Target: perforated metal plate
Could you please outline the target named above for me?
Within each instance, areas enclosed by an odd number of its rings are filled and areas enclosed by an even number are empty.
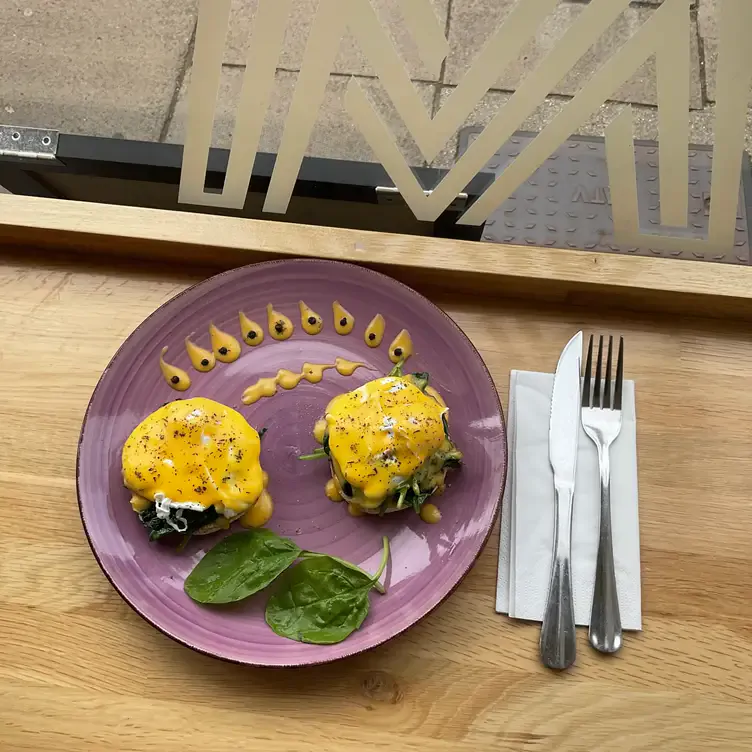
[[[660,256],[750,265],[752,179],[749,156],[745,155],[737,218],[735,248],[732,252],[712,256],[688,251],[669,252],[647,247],[622,246],[615,241],[603,138],[571,137],[486,221],[482,240],[488,242],[544,246],[649,256]],[[689,235],[700,238],[707,238],[713,156],[712,147],[692,146],[689,150]],[[635,145],[640,224],[642,231],[655,233],[660,226],[658,170],[658,143],[638,140]],[[511,163],[537,134],[520,132],[510,139],[488,163],[485,169],[498,175]],[[463,129],[459,136],[459,154],[463,153],[482,128],[472,126]]]

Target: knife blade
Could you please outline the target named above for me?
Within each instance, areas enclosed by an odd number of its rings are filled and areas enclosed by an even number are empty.
[[[580,376],[582,349],[582,332],[578,332],[565,346],[558,361],[553,383],[549,432],[549,458],[554,474],[555,498],[555,521],[553,555],[548,597],[541,630],[540,647],[541,660],[547,667],[563,670],[573,664],[576,657],[576,639],[570,556],[571,549],[572,508],[574,492],[580,417]]]
[[[567,343],[560,356],[555,373],[552,394],[549,435],[549,456],[557,485],[568,484],[574,486],[580,419],[580,377],[583,336],[581,330]]]

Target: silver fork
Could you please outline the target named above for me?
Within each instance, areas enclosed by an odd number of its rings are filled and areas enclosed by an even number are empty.
[[[593,599],[589,630],[589,639],[592,646],[601,652],[614,653],[620,649],[622,642],[622,631],[614,566],[610,498],[610,446],[620,433],[622,420],[623,354],[623,338],[620,337],[613,393],[611,380],[613,337],[609,336],[607,358],[602,392],[602,372],[603,336],[600,336],[595,377],[591,388],[591,377],[593,350],[593,335],[590,336],[583,383],[581,419],[584,431],[595,444],[598,453],[601,489],[600,528]]]

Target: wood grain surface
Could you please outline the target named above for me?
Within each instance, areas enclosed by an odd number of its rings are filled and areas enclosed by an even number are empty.
[[[626,374],[637,382],[644,633],[627,635],[624,649],[614,658],[592,652],[580,631],[577,666],[565,675],[546,671],[537,661],[538,628],[493,613],[498,541],[496,531],[474,569],[451,598],[409,632],[368,653],[330,665],[302,670],[261,670],[219,662],[176,644],[148,625],[123,602],[101,573],[84,538],[76,501],[74,460],[82,416],[97,379],[120,343],[157,306],[204,275],[175,266],[54,260],[27,249],[22,256],[8,254],[0,269],[0,423],[0,498],[4,512],[0,532],[0,751],[86,752],[90,750],[328,752],[374,749],[411,752],[476,752],[480,750],[749,750],[752,733],[752,464],[752,389],[752,335],[745,324],[675,315],[620,313],[604,298],[599,308],[433,293],[431,298],[456,320],[485,357],[506,406],[510,369],[553,370],[561,347],[576,329],[624,334],[627,343]]]
[[[4,196],[0,204],[0,244],[21,246],[34,255],[40,246],[62,248],[103,259],[116,257],[162,259],[182,265],[203,264],[219,270],[270,258],[313,257],[365,263],[411,284],[431,285],[472,294],[482,291],[488,294],[602,305],[604,300],[634,310],[655,310],[752,319],[752,267],[715,263],[678,263],[674,259],[649,258],[528,246],[515,246],[263,220],[19,196]]]

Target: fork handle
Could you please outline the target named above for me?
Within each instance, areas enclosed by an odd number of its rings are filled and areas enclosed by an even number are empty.
[[[565,669],[574,663],[576,655],[576,636],[570,560],[573,488],[556,488],[555,523],[553,558],[548,597],[541,630],[540,643],[540,653],[543,664],[552,669]]]
[[[622,645],[622,631],[614,564],[610,496],[610,446],[598,443],[598,450],[601,490],[600,529],[592,607],[589,629],[589,641],[596,650],[606,653],[616,653]]]

